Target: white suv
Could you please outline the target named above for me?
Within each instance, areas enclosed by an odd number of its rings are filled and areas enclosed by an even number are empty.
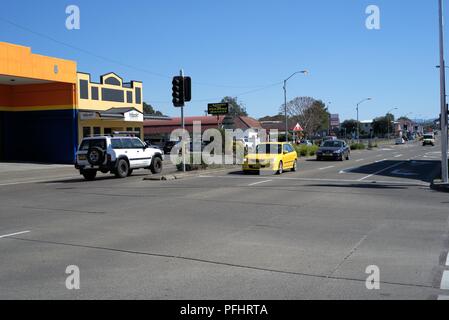
[[[86,180],[94,180],[98,171],[105,173],[109,172],[114,174],[119,178],[124,178],[131,175],[134,169],[149,169],[154,174],[162,172],[162,162],[164,159],[163,151],[155,148],[149,147],[138,138],[127,136],[98,136],[83,139],[76,156],[75,167]]]

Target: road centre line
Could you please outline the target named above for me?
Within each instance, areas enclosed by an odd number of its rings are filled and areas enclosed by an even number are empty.
[[[6,238],[14,236],[23,234],[31,232],[32,231],[21,231],[23,232],[18,232],[10,234],[4,235],[0,235],[0,239],[2,238]]]
[[[356,160],[356,162],[361,162],[365,160],[366,159],[360,159]]]
[[[319,168],[319,170],[324,170],[333,168],[336,166],[329,166],[327,167]]]
[[[378,160],[374,162],[377,163],[383,162],[389,160],[387,159],[381,159],[383,160]]]
[[[446,266],[449,266],[449,253],[448,253],[446,261]]]
[[[378,171],[374,173],[362,178],[359,180],[357,181],[362,181],[379,174],[388,170],[396,167],[401,165],[405,163],[406,162],[402,162],[398,163],[394,165],[388,167]]]
[[[395,156],[394,157],[394,158],[398,158],[404,155],[400,154]]]
[[[247,186],[253,186],[265,183],[271,182],[274,180],[264,180],[266,181],[262,181],[250,184]]]

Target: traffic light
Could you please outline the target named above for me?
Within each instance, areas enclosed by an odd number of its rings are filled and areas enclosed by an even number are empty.
[[[187,102],[191,101],[191,78],[189,77],[184,77],[184,101]]]
[[[173,95],[172,93],[173,99],[173,105],[176,107],[180,107],[184,106],[185,101],[184,86],[184,78],[180,76],[176,76],[178,77],[174,77],[172,82],[173,86],[172,91],[173,89]]]

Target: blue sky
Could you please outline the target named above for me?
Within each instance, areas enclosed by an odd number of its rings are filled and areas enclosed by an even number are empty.
[[[171,76],[176,75],[181,67],[193,80],[193,100],[186,108],[186,115],[202,115],[209,102],[217,102],[225,95],[238,96],[252,117],[277,114],[283,102],[282,84],[274,85],[298,70],[309,69],[310,75],[306,77],[299,75],[289,82],[287,97],[310,96],[330,103],[331,112],[340,114],[341,118],[356,118],[355,103],[367,97],[373,97],[373,101],[362,105],[360,116],[361,120],[382,115],[396,106],[395,116],[409,114],[413,118],[436,118],[439,113],[439,102],[438,47],[437,0],[431,0],[307,0],[193,0],[189,1],[139,0],[120,1],[90,0],[57,1],[53,0],[29,1],[15,0],[2,3],[0,14],[0,40],[33,47],[35,53],[76,60],[80,71],[91,73],[95,82],[101,74],[114,71],[127,80],[140,80],[144,82],[144,99],[168,115],[177,116],[181,111],[171,106]],[[365,8],[372,3],[381,9],[381,30],[369,30],[365,28]],[[69,31],[65,27],[66,14],[64,9],[71,4],[78,5],[81,11],[81,29]],[[15,23],[11,26],[5,19]]]

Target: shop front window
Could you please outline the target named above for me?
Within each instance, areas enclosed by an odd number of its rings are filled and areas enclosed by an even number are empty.
[[[83,138],[90,137],[91,137],[91,127],[83,127]]]

